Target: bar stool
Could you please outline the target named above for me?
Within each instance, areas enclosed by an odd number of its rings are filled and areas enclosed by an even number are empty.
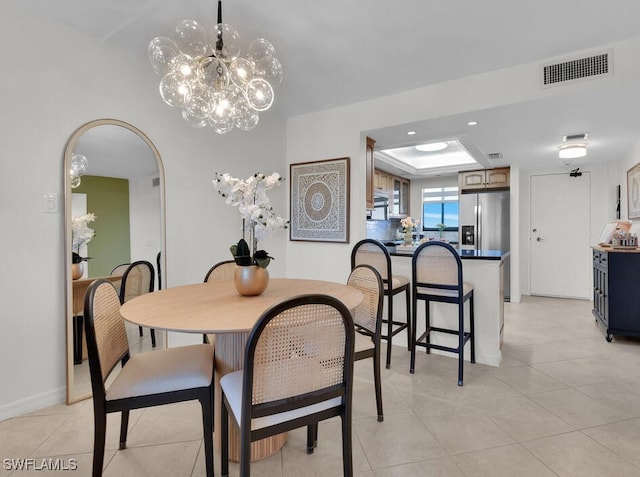
[[[462,262],[456,250],[449,244],[437,241],[430,241],[421,245],[415,250],[412,260],[413,304],[412,325],[414,332],[411,347],[410,373],[414,374],[416,346],[425,347],[428,354],[432,348],[458,354],[458,385],[463,386],[464,345],[470,340],[471,363],[475,363],[474,328],[474,306],[473,287],[463,281]],[[458,304],[458,329],[430,326],[430,302],[440,302]],[[457,335],[458,339],[458,347],[453,347],[430,343],[430,335],[433,332]],[[425,300],[425,313],[426,331],[417,339],[417,300]],[[468,299],[470,304],[469,331],[464,332],[464,304]]]
[[[357,243],[352,250],[351,257],[351,267],[352,271],[357,265],[365,264],[372,266],[381,276],[384,288],[384,294],[387,298],[387,318],[382,320],[387,326],[386,334],[382,334],[381,338],[387,340],[386,368],[390,368],[392,343],[393,336],[407,328],[407,348],[411,351],[411,335],[410,306],[411,301],[410,297],[409,280],[406,276],[392,275],[391,257],[385,246],[379,241],[372,239],[364,239]],[[394,320],[393,313],[393,296],[402,292],[406,293],[406,322]]]

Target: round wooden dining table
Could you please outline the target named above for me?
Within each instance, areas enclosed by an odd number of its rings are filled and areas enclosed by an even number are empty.
[[[338,298],[352,311],[363,299],[362,293],[353,287],[328,281],[300,279],[272,278],[265,292],[258,296],[249,297],[239,295],[232,281],[217,281],[169,288],[140,296],[129,301],[121,307],[121,314],[127,321],[140,326],[171,331],[210,334],[215,334],[215,401],[214,414],[216,423],[220,418],[221,393],[219,379],[226,374],[243,368],[245,346],[249,333],[261,315],[272,306],[286,299],[303,294],[325,294]],[[279,450],[286,440],[286,433],[252,443],[251,460],[258,460],[270,456]],[[230,435],[229,458],[238,462],[240,452],[239,431],[233,422],[229,427]],[[215,448],[220,449],[219,433],[215,432]]]

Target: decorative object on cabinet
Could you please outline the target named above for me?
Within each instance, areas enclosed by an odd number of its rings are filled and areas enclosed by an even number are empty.
[[[459,172],[459,187],[462,194],[466,191],[487,190],[502,190],[509,189],[510,185],[510,168],[500,168]]]
[[[628,219],[636,219],[640,218],[640,162],[627,171],[627,187],[628,209]]]
[[[239,33],[230,25],[222,22],[222,1],[218,0],[217,24],[210,31],[195,20],[183,20],[175,27],[173,38],[155,37],[148,46],[148,56],[154,70],[162,78],[159,87],[162,98],[169,106],[180,108],[184,119],[192,126],[198,128],[211,126],[216,133],[223,134],[237,128],[246,131],[253,129],[259,122],[259,113],[270,108],[274,99],[273,86],[282,82],[283,72],[281,64],[275,57],[275,49],[269,41],[259,38],[252,41],[246,53],[246,58],[240,56]]]
[[[603,246],[610,246],[613,239],[618,237],[621,234],[625,234],[629,232],[631,228],[631,222],[627,221],[616,221],[605,224],[599,240],[598,245]]]
[[[366,173],[366,209],[373,209],[375,205],[374,202],[374,152],[375,140],[369,137],[366,137],[365,159]]]
[[[614,335],[640,336],[640,296],[637,292],[637,284],[640,280],[640,250],[607,250],[597,246],[593,250],[593,314],[598,322],[606,329],[606,341],[611,342]]]
[[[290,240],[295,241],[316,241],[349,243],[349,181],[350,157],[333,159],[311,162],[291,164],[290,169],[291,191],[291,217]]]

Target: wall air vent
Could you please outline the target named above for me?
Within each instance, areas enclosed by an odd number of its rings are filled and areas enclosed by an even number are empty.
[[[612,64],[612,51],[606,51],[592,56],[575,58],[558,63],[546,65],[542,65],[542,86],[547,87],[556,86],[570,81],[581,80],[594,77],[611,76],[613,71]]]
[[[160,178],[158,177],[152,179],[152,187],[158,187],[160,184]]]
[[[491,160],[499,160],[503,158],[502,154],[498,152],[494,153],[491,153],[487,154],[488,159]]]

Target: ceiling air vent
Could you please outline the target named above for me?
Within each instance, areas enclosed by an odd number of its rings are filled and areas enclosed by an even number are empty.
[[[503,157],[501,153],[497,152],[498,153],[489,153],[487,156],[489,160],[499,160]]]
[[[152,187],[158,187],[160,184],[160,178],[158,177],[152,179]]]
[[[612,53],[609,51],[590,56],[571,59],[558,63],[542,66],[542,77],[543,87],[549,87],[572,81],[604,76],[611,76],[612,72]]]

